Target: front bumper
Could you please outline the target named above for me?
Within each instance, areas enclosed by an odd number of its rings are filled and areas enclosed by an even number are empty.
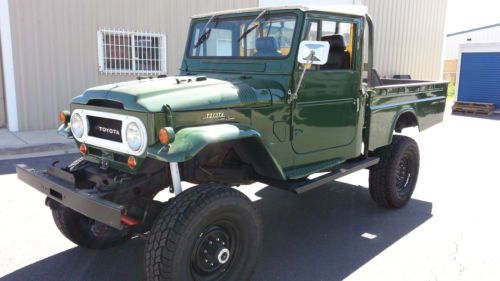
[[[49,166],[46,171],[38,171],[25,165],[17,165],[16,170],[18,178],[39,191],[43,193],[49,198],[69,208],[90,218],[110,226],[121,230],[125,227],[121,221],[122,213],[124,210],[124,206],[115,203],[107,200],[102,199],[96,191],[92,189],[79,189],[75,187],[75,177],[70,173],[55,167]]]

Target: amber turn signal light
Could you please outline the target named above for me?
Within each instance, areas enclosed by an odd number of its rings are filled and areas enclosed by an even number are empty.
[[[159,134],[159,139],[161,144],[166,145],[169,143],[169,138],[168,133],[165,128],[161,128],[163,129],[160,129]]]
[[[70,113],[67,111],[61,111],[59,114],[59,120],[61,124],[65,124],[69,123],[70,119]]]
[[[87,153],[87,149],[86,145],[82,143],[79,148],[81,154],[84,155]]]
[[[129,156],[128,159],[127,163],[129,168],[132,170],[135,168],[137,163],[136,164],[136,160],[134,156]]]
[[[170,143],[174,140],[174,136],[175,136],[173,129],[169,127],[163,127],[165,128],[161,128],[159,132],[159,140],[161,144],[166,145]]]

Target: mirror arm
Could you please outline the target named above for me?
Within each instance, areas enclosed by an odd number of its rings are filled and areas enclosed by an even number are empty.
[[[306,64],[301,64],[303,68],[303,69],[298,82],[295,90],[293,94],[290,89],[288,92],[288,97],[289,95],[288,103],[292,103],[294,101],[298,99],[298,92],[301,86],[306,70],[307,70],[306,65],[312,63],[315,52],[312,49],[311,52],[309,56],[308,57],[309,59]]]

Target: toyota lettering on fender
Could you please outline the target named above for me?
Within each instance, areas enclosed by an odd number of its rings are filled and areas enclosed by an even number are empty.
[[[296,194],[301,194],[356,171],[369,169],[369,196],[382,207],[396,209],[405,206],[410,200],[417,183],[419,168],[419,148],[414,140],[401,134],[406,127],[417,127],[421,131],[443,121],[448,82],[404,79],[380,79],[373,66],[374,27],[365,7],[288,7],[255,8],[193,16],[179,76],[162,75],[92,88],[72,100],[69,111],[61,112],[59,134],[74,138],[82,156],[66,167],[49,166],[46,170],[38,171],[22,165],[17,166],[18,177],[47,196],[46,204],[51,208],[56,225],[69,240],[83,247],[101,249],[118,245],[135,236],[146,237],[144,256],[145,277],[139,279],[148,281],[223,280],[249,280],[257,261],[262,238],[261,219],[252,201],[232,186],[242,186],[258,182]],[[174,194],[164,203],[166,196],[155,196],[165,189]],[[289,196],[270,196],[275,200],[290,200]],[[321,28],[333,22],[337,29]],[[184,181],[196,185],[185,189]],[[281,208],[273,208],[272,213],[282,212]]]

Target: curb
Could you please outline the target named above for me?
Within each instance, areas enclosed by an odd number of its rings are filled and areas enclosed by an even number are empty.
[[[49,144],[45,144],[28,146],[14,147],[0,148],[0,156],[8,156],[26,154],[38,153],[42,152],[68,150],[74,150],[76,146],[75,143],[53,143]]]

